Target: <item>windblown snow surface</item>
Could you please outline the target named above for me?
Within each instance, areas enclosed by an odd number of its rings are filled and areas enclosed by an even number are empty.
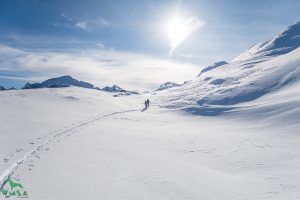
[[[203,73],[198,77],[180,86],[160,91],[155,94],[148,94],[113,97],[113,94],[97,90],[75,87],[4,91],[0,92],[0,128],[1,132],[0,159],[0,186],[4,186],[6,178],[10,177],[22,184],[28,193],[29,199],[40,200],[70,199],[74,200],[91,199],[124,200],[158,199],[167,200],[248,200],[270,199],[275,200],[300,200],[300,94],[299,90],[300,48],[277,55],[264,54],[243,57]],[[143,103],[146,98],[150,98],[150,107],[145,111]]]

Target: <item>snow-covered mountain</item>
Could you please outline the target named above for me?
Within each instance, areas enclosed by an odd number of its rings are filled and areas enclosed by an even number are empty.
[[[171,82],[166,82],[162,84],[154,91],[159,91],[166,90],[167,89],[181,86],[182,85],[177,83]]]
[[[24,87],[21,89],[28,89],[45,88],[57,88],[73,86],[81,87],[86,88],[93,89],[94,87],[92,84],[82,81],[77,80],[68,75],[67,76],[63,76],[49,79],[40,83],[36,83],[30,84],[32,83],[26,83]]]
[[[125,96],[123,95],[128,96],[134,94],[141,94],[137,91],[132,91],[126,90],[116,85],[112,85],[114,86],[105,86],[105,87],[101,89],[97,89],[99,90],[111,93],[118,93],[113,95],[116,97],[117,96]]]
[[[16,88],[14,87],[10,87],[10,88],[5,89],[7,90],[16,90]]]
[[[206,72],[216,68],[222,66],[226,64],[228,64],[228,62],[224,61],[220,61],[215,63],[214,64],[204,68],[205,69],[202,69],[200,73],[199,73],[197,77],[198,77],[202,74]]]
[[[203,114],[204,109],[211,111],[211,107],[223,107],[217,111],[225,109],[226,105],[235,105],[239,103],[251,101],[256,99],[266,94],[280,90],[286,86],[293,84],[299,84],[300,74],[300,48],[299,48],[300,22],[289,27],[278,36],[266,42],[256,45],[231,62],[207,71],[191,81],[188,82],[181,86],[159,93],[162,98],[162,103],[168,107],[184,109],[194,113]]]
[[[83,88],[100,90],[101,91],[112,93],[118,93],[118,94],[113,96],[119,96],[135,94],[139,94],[139,92],[126,90],[116,85],[111,86],[107,86],[101,89],[102,88],[95,87],[92,84],[72,78],[71,76],[67,75],[68,76],[63,76],[49,79],[44,81],[40,83],[26,83],[24,87],[21,89],[28,89],[47,88],[62,88],[71,86],[75,86]]]
[[[126,90],[116,85],[112,85],[114,86],[106,86],[100,90],[102,90],[108,92],[126,92]]]
[[[300,22],[298,22],[290,26],[283,31],[277,36],[276,37],[264,42],[259,43],[250,47],[247,51],[243,53],[233,60],[234,61],[248,60],[251,59],[259,57],[274,56],[282,55],[290,52],[294,50],[300,46]]]

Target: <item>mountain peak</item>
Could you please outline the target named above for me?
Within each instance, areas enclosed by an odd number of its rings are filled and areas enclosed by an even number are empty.
[[[66,76],[62,76],[53,78],[46,80],[41,83],[36,83],[30,84],[32,83],[28,83],[21,89],[26,89],[43,88],[56,88],[63,87],[74,86],[86,88],[87,88],[91,89],[95,87],[92,84],[75,79],[69,75],[64,75]]]
[[[65,76],[57,77],[56,78],[69,79],[75,79],[69,75],[63,75]]]
[[[126,92],[126,90],[116,85],[112,85],[114,86],[107,86],[101,89],[104,91],[111,92]]]
[[[0,91],[6,90],[6,88],[2,86],[0,86]]]
[[[171,82],[166,82],[162,84],[161,84],[158,89],[154,90],[156,91],[160,91],[175,87],[178,87],[182,85],[177,83]]]
[[[300,47],[300,22],[298,22],[288,27],[275,37],[265,42],[262,42],[252,46],[247,51],[243,53],[233,60],[234,61],[247,60],[257,57],[282,55],[290,52]]]
[[[197,77],[198,77],[202,74],[206,72],[219,67],[225,65],[229,63],[225,61],[218,61],[220,62],[215,62],[214,64],[204,68],[205,69],[202,69],[200,73],[199,73]]]

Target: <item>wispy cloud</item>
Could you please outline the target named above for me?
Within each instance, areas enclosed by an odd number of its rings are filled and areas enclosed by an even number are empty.
[[[100,42],[96,43],[96,46],[102,49],[106,47],[105,46],[103,43],[98,43]]]
[[[61,16],[67,20],[69,21],[73,21],[71,20],[73,19],[64,13],[61,13]]]
[[[107,20],[101,17],[99,17],[98,20],[99,24],[102,25],[108,25],[109,24]]]
[[[130,89],[143,89],[150,90],[155,88],[163,82],[168,81],[182,82],[192,78],[199,72],[199,68],[190,64],[184,64],[140,54],[124,52],[113,50],[102,49],[98,50],[94,49],[79,51],[67,51],[63,52],[47,51],[39,51],[27,49],[25,50],[0,45],[0,77],[10,79],[16,78],[19,80],[23,78],[24,81],[41,81],[47,78],[69,74],[75,77],[92,83],[100,87],[107,85],[117,84]],[[5,75],[9,72],[9,76]]]
[[[53,23],[53,25],[59,27],[59,26],[68,27],[72,27],[72,26],[83,30],[91,32],[90,31],[95,29],[96,28],[97,28],[109,25],[109,23],[106,19],[102,17],[94,18],[88,18],[86,17],[82,19],[78,18],[80,19],[73,18],[68,15],[62,12],[60,16],[64,19],[64,22],[57,22]]]
[[[75,23],[75,26],[83,30],[88,31],[89,31],[89,32],[98,28],[99,28],[109,25],[109,22],[105,19],[101,17],[95,19],[81,20],[80,20]]]
[[[85,21],[79,21],[74,25],[77,27],[81,29],[86,30],[87,28],[87,22]]]

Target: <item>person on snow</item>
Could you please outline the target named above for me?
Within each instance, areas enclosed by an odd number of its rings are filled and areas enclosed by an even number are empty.
[[[147,104],[147,108],[148,108],[150,104],[150,100],[148,99],[146,100]]]

